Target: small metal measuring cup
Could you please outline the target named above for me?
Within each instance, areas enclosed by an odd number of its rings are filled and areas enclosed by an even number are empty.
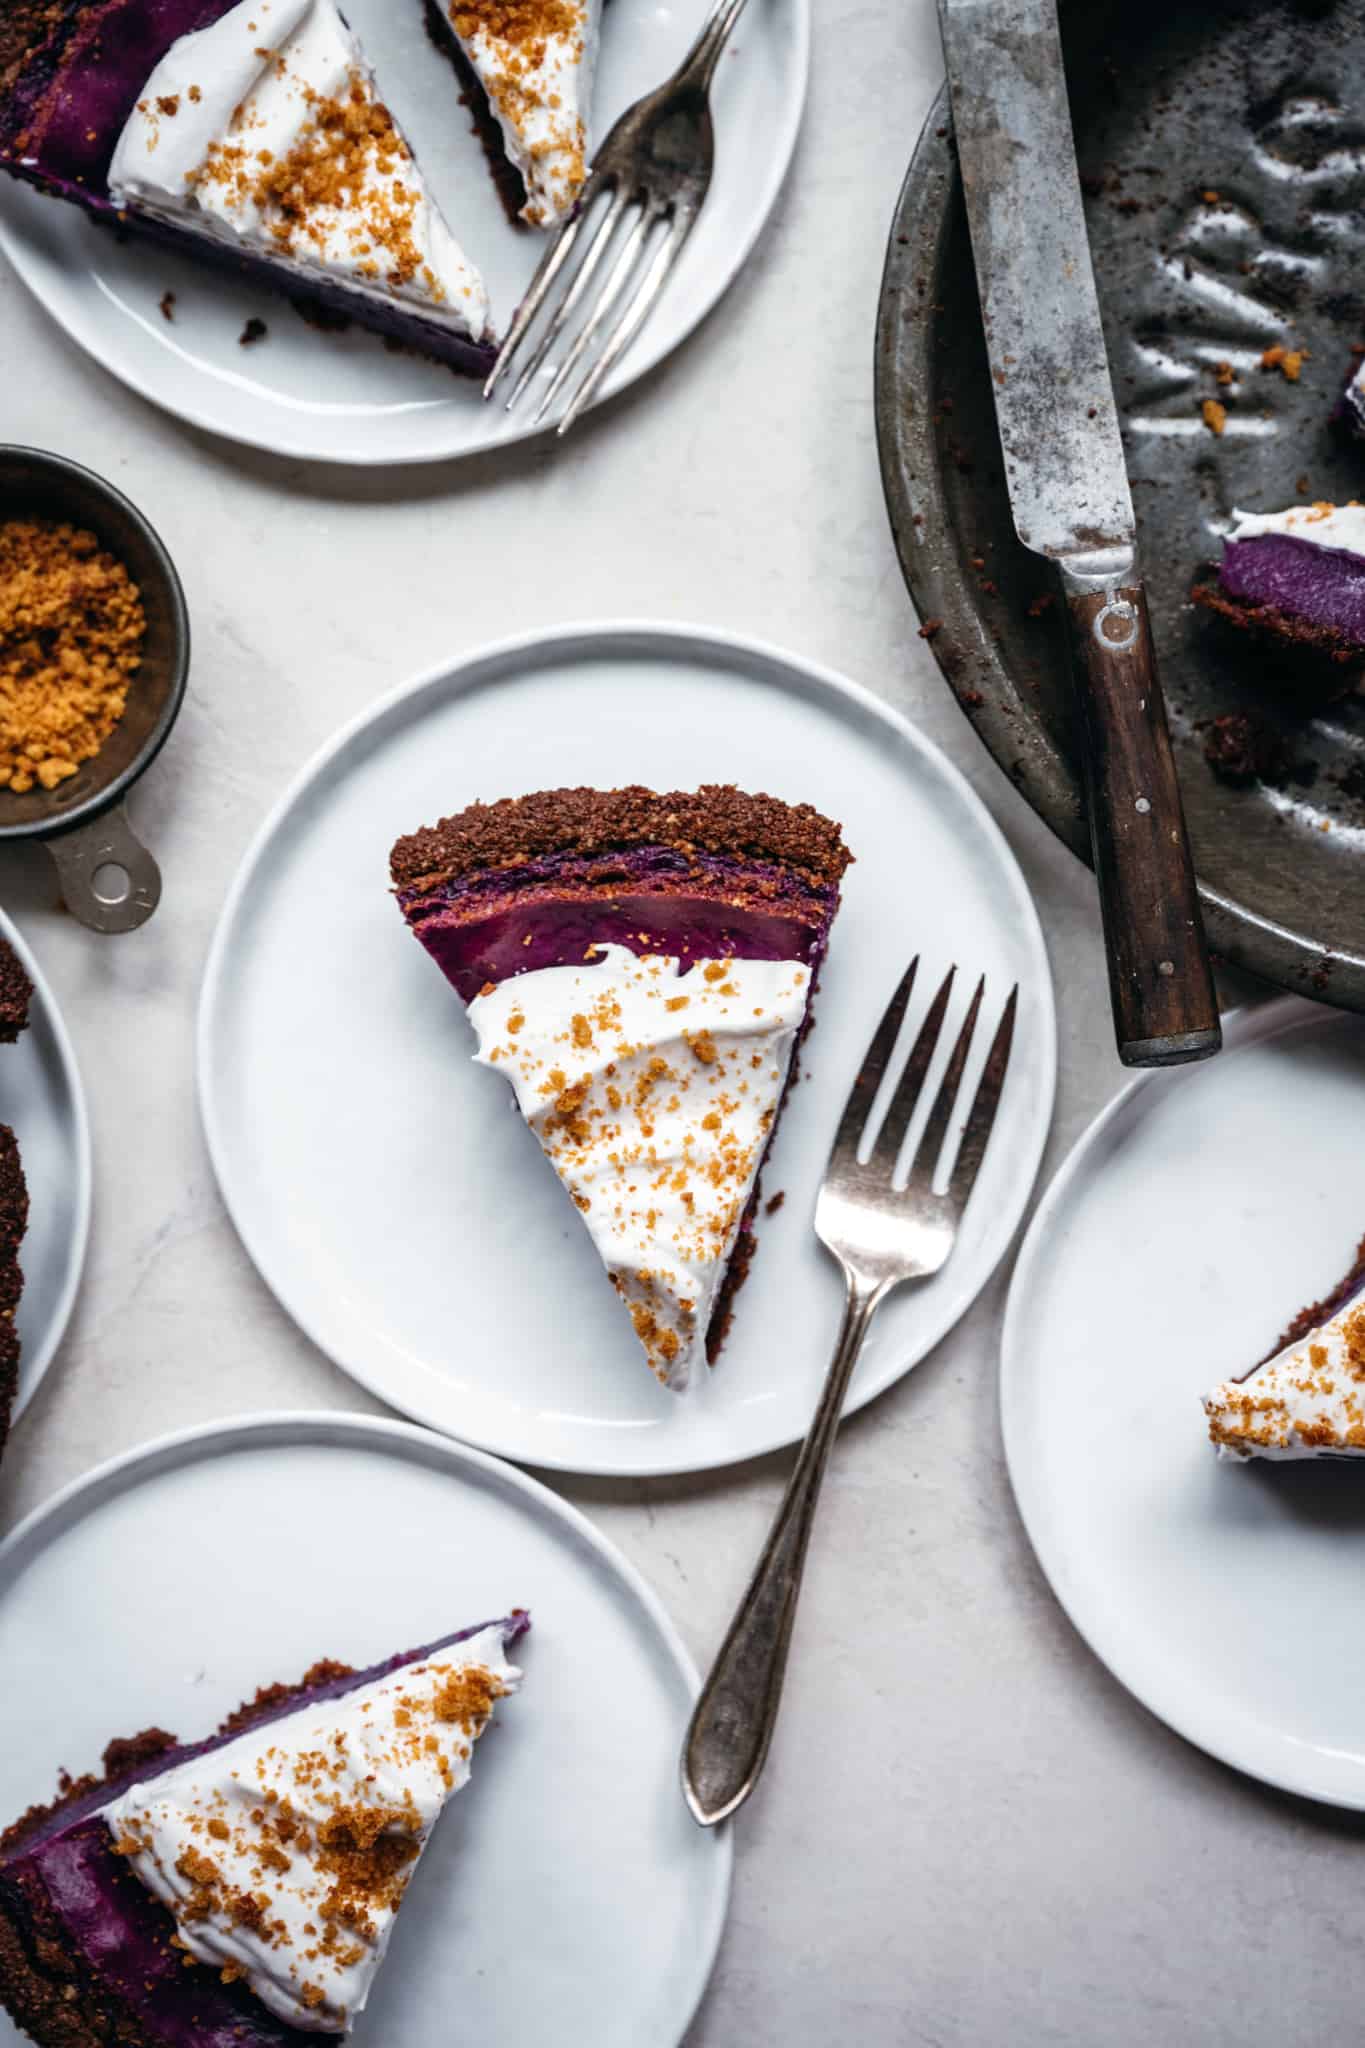
[[[0,518],[55,519],[88,529],[125,566],[139,590],[147,624],[140,665],[130,678],[125,713],[96,756],[50,792],[38,786],[21,795],[0,788],[0,841],[41,839],[52,857],[67,908],[90,929],[109,934],[132,931],[149,919],[161,897],[161,875],[155,859],[134,834],[122,804],[128,790],[154,759],[167,738],[183,701],[190,659],[190,630],[183,590],[170,556],[153,528],[124,495],[88,469],[47,451],[0,443]]]

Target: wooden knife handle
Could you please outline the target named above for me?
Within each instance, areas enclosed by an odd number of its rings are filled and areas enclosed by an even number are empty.
[[[1172,749],[1157,671],[1144,586],[1139,578],[1104,589],[1080,589],[1064,573],[1073,630],[1095,872],[1098,880],[1119,1056],[1126,1066],[1163,1066],[1209,1057],[1221,1048],[1221,1030]]]

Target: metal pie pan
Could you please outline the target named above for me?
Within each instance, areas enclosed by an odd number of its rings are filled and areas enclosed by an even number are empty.
[[[1224,961],[1343,1007],[1365,1011],[1365,699],[1314,708],[1290,667],[1189,600],[1234,508],[1275,509],[1299,500],[1365,498],[1365,450],[1332,424],[1333,405],[1365,334],[1365,120],[1365,23],[1352,5],[1220,0],[1197,10],[1166,3],[1140,11],[1063,4],[1063,26],[1078,154],[1163,677],[1210,942]],[[943,674],[989,750],[1034,809],[1079,856],[1089,858],[1064,632],[1047,567],[1016,543],[1005,488],[964,206],[945,94],[938,97],[921,134],[892,223],[876,333],[876,413],[884,487],[903,571]],[[1278,737],[1288,766],[1275,784],[1220,781],[1203,758],[1209,721],[1239,710]],[[1309,351],[1296,383],[1260,360],[1276,343]],[[1227,406],[1221,437],[1204,422],[1205,399]]]

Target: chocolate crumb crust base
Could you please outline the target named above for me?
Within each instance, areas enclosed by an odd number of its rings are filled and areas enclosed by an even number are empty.
[[[8,942],[0,937],[0,1044],[13,1044],[28,1024],[30,1003],[33,995],[33,984],[18,956]]]
[[[0,2003],[41,2048],[285,2048],[285,2044],[317,2041],[319,2035],[289,2026],[260,2003],[243,1981],[225,1982],[215,1970],[186,1966],[185,1954],[172,1944],[176,1921],[114,1853],[100,1810],[129,1786],[310,1704],[337,1698],[409,1664],[429,1659],[497,1624],[510,1645],[530,1627],[530,1617],[519,1608],[498,1624],[480,1623],[364,1670],[328,1658],[315,1663],[297,1683],[267,1685],[225,1718],[213,1736],[188,1748],[158,1726],[108,1745],[101,1773],[63,1779],[52,1801],[32,1807],[0,1835]],[[69,1844],[79,1906],[85,1914],[93,1891],[137,1938],[133,1956],[121,1944],[95,1941],[93,1956],[75,1940],[46,1883],[38,1860],[45,1848]]]
[[[479,803],[398,840],[391,853],[391,877],[396,889],[416,895],[481,870],[515,867],[537,857],[560,853],[592,857],[648,845],[760,861],[792,869],[812,884],[836,888],[851,859],[838,826],[808,804],[791,805],[765,794],[748,794],[730,785],[706,785],[694,792],[657,793],[638,784],[608,791],[584,787],[550,790],[488,804]]]
[[[1199,583],[1191,591],[1192,600],[1236,629],[1260,634],[1282,646],[1288,654],[1310,657],[1308,676],[1314,701],[1328,701],[1352,692],[1365,669],[1365,648],[1338,627],[1315,624],[1271,604],[1257,605],[1229,597],[1212,584]]]
[[[0,1124],[0,1455],[5,1449],[12,1412],[17,1395],[20,1348],[15,1319],[24,1279],[18,1256],[28,1222],[29,1200],[17,1139],[11,1128]]]

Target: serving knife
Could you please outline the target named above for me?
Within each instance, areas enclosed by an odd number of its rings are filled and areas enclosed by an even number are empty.
[[[1222,1045],[1219,1018],[1135,541],[1135,521],[1085,225],[1055,0],[938,0],[945,59],[1011,510],[1021,544],[1056,564],[1069,611],[1091,833],[1120,1059],[1129,1066],[1162,1066],[1209,1057]]]

